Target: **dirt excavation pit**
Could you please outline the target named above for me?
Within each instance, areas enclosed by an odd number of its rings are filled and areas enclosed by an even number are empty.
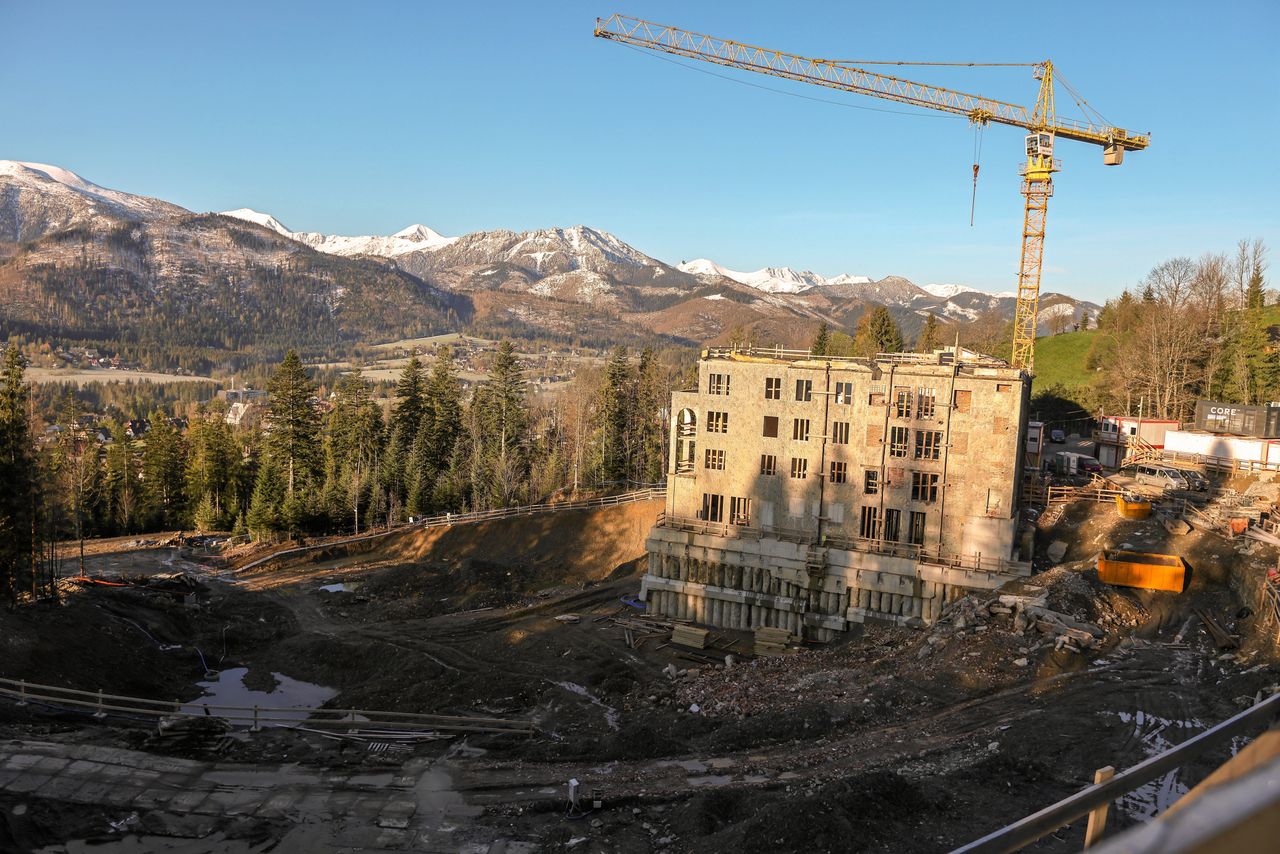
[[[269,726],[256,733],[209,723],[162,735],[153,722],[0,701],[0,850],[96,850],[182,850],[182,839],[212,851],[347,850],[542,851],[945,851],[1085,787],[1099,766],[1127,767],[1230,716],[1280,683],[1280,672],[1236,594],[1231,578],[1275,565],[1275,552],[1199,533],[1175,538],[1153,521],[1122,521],[1110,507],[1080,503],[1042,525],[1035,574],[1009,589],[960,601],[930,630],[871,624],[839,641],[778,657],[752,658],[747,634],[712,631],[734,649],[688,652],[655,636],[628,647],[626,626],[644,618],[634,604],[644,537],[658,507],[637,505],[571,514],[558,525],[536,517],[430,532],[404,532],[355,550],[328,549],[288,565],[242,572],[178,561],[161,549],[110,557],[117,585],[68,584],[61,604],[0,615],[0,677],[181,703],[282,704],[533,721],[533,735],[443,731],[428,739],[324,733]],[[1091,561],[1103,547],[1183,554],[1192,577],[1183,593],[1136,590],[1101,584]],[[1221,751],[1133,793],[1113,813],[1112,828],[1146,820],[1227,756]],[[1192,609],[1201,607],[1241,640],[1239,650],[1219,651]],[[1078,851],[1084,828],[1077,825],[1028,850]],[[578,780],[579,807],[568,804],[570,779]],[[1059,540],[1068,548],[1053,561],[1046,549]],[[213,685],[232,695],[201,696]]]

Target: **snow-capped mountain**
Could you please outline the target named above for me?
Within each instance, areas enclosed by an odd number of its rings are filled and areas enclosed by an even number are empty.
[[[345,236],[293,230],[272,215],[246,207],[219,214],[197,214],[170,203],[103,187],[57,166],[0,160],[0,319],[95,335],[141,321],[216,351],[229,340],[287,343],[328,336],[347,341],[403,337],[441,326],[591,341],[604,345],[659,335],[690,342],[722,343],[739,330],[789,346],[802,346],[821,322],[850,333],[870,305],[886,305],[910,339],[929,316],[965,323],[989,315],[1012,317],[1014,300],[1010,294],[987,294],[957,283],[919,287],[904,277],[842,274],[830,277],[788,267],[768,267],[744,273],[703,258],[673,266],[647,255],[611,233],[585,225],[524,231],[490,230],[449,237],[417,223],[390,235]],[[1042,330],[1054,331],[1095,313],[1098,306],[1047,293],[1041,300]]]
[[[721,277],[730,279],[768,293],[781,294],[799,294],[811,289],[834,284],[864,284],[871,281],[868,277],[844,274],[828,279],[809,271],[797,271],[788,267],[768,267],[750,272],[735,271],[724,267],[708,259],[700,258],[677,265],[677,270],[701,277]]]
[[[931,295],[945,300],[949,300],[961,294],[973,293],[1000,298],[1011,297],[1017,297],[1014,292],[1003,292],[991,294],[963,284],[927,284],[918,286]]]
[[[121,217],[129,219],[147,220],[184,214],[184,209],[160,200],[101,187],[66,169],[46,164],[0,159],[0,240],[26,241],[50,232],[90,223],[99,218]]]
[[[330,235],[314,232],[295,232],[289,229],[273,216],[247,208],[241,208],[221,214],[255,223],[270,228],[278,233],[329,254],[346,256],[373,255],[392,258],[416,251],[432,251],[452,244],[457,238],[444,236],[424,225],[414,224],[390,236],[352,236]]]

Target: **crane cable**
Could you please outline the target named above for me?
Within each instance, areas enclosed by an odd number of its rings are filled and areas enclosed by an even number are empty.
[[[958,114],[938,112],[918,112],[872,107],[802,94],[746,81],[729,75],[718,73],[683,62],[656,54],[648,50],[621,42],[616,42],[622,46],[648,57],[727,81],[778,94],[828,104],[867,111],[928,118],[966,118]]]
[[[982,136],[983,124],[974,124],[975,133],[974,144],[974,160],[972,168],[972,188],[970,222],[970,227],[974,227],[974,221],[976,205],[976,191],[980,167],[980,163],[983,135]]]

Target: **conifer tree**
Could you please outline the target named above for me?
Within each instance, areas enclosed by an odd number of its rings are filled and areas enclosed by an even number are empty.
[[[646,483],[657,483],[664,477],[667,443],[663,412],[668,405],[668,397],[661,367],[651,347],[646,347],[641,354],[637,371],[637,385],[635,410],[637,459],[635,469],[635,478]]]
[[[505,339],[500,344],[490,372],[490,379],[477,386],[469,413],[474,440],[472,487],[476,503],[484,507],[501,507],[516,503],[526,490],[529,470],[528,445],[528,420],[525,385],[512,343]]]
[[[608,484],[626,480],[630,473],[630,429],[633,422],[634,385],[628,361],[626,348],[619,346],[613,352],[607,365],[604,383],[597,412],[597,440],[601,479]]]
[[[36,513],[37,466],[29,429],[29,389],[25,381],[23,360],[18,348],[10,346],[5,351],[0,382],[0,483],[3,487],[0,491],[0,595],[11,604],[16,601],[20,588],[34,592],[38,582],[34,568],[34,559],[39,549],[38,527]]]
[[[937,319],[931,312],[927,317],[915,347],[916,351],[922,353],[931,353],[941,347]]]
[[[269,403],[268,429],[266,437],[266,451],[284,478],[286,496],[291,497],[298,492],[318,487],[321,458],[319,440],[319,418],[312,402],[314,390],[296,351],[291,349],[268,383]]]
[[[223,419],[213,415],[193,420],[187,434],[188,460],[186,476],[186,494],[201,505],[207,500],[211,507],[212,517],[206,516],[207,531],[221,528],[233,514],[237,471],[241,456],[230,427]]]
[[[363,377],[357,371],[342,377],[335,390],[334,408],[329,418],[326,436],[326,468],[325,485],[326,503],[336,519],[350,515],[355,531],[359,531],[361,506],[367,506],[371,487],[382,454],[383,426],[380,410],[371,399]]]
[[[248,530],[259,539],[266,538],[285,529],[283,510],[286,490],[284,480],[275,461],[268,457],[259,469],[246,520]]]
[[[855,337],[855,348],[857,355],[868,358],[874,357],[877,353],[893,353],[902,351],[903,343],[901,333],[885,305],[877,305],[863,315],[859,322]]]
[[[112,442],[108,445],[105,456],[104,490],[107,517],[114,531],[125,534],[137,531],[141,486],[141,467],[136,447],[125,431],[124,424],[117,423],[112,430]]]
[[[409,508],[411,512],[424,513],[434,508],[435,484],[441,473],[448,465],[457,439],[462,430],[462,414],[461,389],[454,370],[452,349],[442,345],[437,351],[430,375],[425,383],[421,423],[411,451]]]
[[[810,354],[816,356],[828,355],[829,339],[829,329],[828,324],[824,321],[820,326],[818,331],[811,345]]]
[[[184,443],[180,434],[163,413],[154,412],[149,419],[150,426],[142,443],[143,502],[151,524],[162,529],[176,528],[182,523],[186,505],[185,484],[186,464]]]

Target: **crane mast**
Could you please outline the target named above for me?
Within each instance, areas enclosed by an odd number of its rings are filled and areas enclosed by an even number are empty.
[[[1136,134],[1108,124],[1057,117],[1054,104],[1054,67],[1049,61],[1032,65],[1041,84],[1033,110],[1019,105],[870,71],[844,62],[807,57],[745,44],[616,14],[607,19],[597,19],[594,33],[596,37],[688,58],[959,115],[980,126],[993,122],[1026,129],[1026,162],[1019,168],[1025,205],[1011,360],[1013,366],[1033,373],[1039,296],[1048,203],[1053,194],[1052,174],[1060,170],[1062,162],[1053,157],[1056,137],[1102,146],[1106,165],[1121,165],[1125,151],[1139,151],[1149,146],[1150,134]]]

